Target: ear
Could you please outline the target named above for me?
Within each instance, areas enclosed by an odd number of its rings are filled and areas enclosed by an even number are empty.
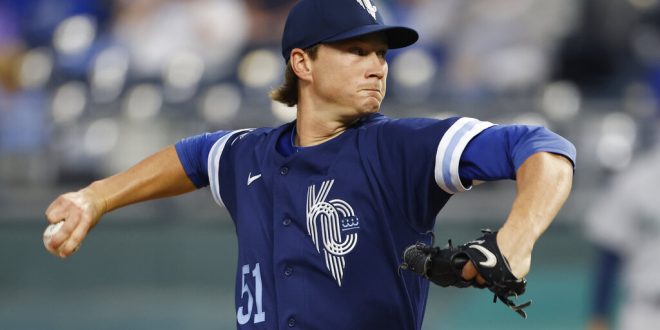
[[[294,48],[291,52],[289,64],[290,63],[293,71],[300,80],[307,81],[311,81],[312,77],[312,60],[309,55],[299,48]]]

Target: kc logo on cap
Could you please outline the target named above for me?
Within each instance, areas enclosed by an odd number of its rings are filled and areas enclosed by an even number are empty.
[[[357,0],[357,1],[374,19],[374,20],[378,19],[376,17],[377,7],[372,4],[370,0]]]

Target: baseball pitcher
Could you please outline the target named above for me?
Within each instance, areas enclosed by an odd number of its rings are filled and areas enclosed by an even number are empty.
[[[218,205],[228,211],[234,222],[238,239],[235,299],[237,329],[421,329],[430,281],[438,284],[490,289],[498,300],[523,316],[526,305],[514,299],[524,292],[534,244],[554,218],[568,196],[571,187],[576,150],[570,142],[542,127],[497,125],[471,118],[425,119],[392,119],[378,113],[386,92],[387,50],[412,45],[419,37],[411,28],[384,25],[377,5],[372,0],[301,0],[293,7],[287,19],[282,40],[282,54],[287,64],[284,83],[270,94],[274,100],[296,106],[297,120],[278,127],[210,132],[186,138],[149,157],[128,170],[57,198],[45,212],[50,223],[65,222],[45,248],[64,259],[72,254],[103,214],[132,203],[189,192],[207,186]],[[488,181],[514,178],[517,182],[517,194],[508,217],[502,214],[502,226],[468,243],[442,248],[434,247],[432,236],[436,216],[453,195],[469,190],[475,181]]]

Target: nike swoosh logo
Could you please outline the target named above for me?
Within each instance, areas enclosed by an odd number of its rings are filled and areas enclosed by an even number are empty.
[[[485,261],[481,261],[480,264],[481,265],[485,267],[492,268],[497,264],[497,259],[495,255],[490,251],[484,247],[479,245],[471,245],[470,248],[472,248],[476,249],[482,253],[487,259]]]
[[[251,175],[251,171],[248,176],[247,183],[248,186],[253,182],[258,179],[263,175],[259,174],[258,174],[254,176]]]

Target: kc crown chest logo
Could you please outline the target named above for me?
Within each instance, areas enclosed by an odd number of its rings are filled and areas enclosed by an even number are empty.
[[[326,266],[340,287],[341,287],[345,265],[344,257],[354,249],[357,243],[358,237],[356,230],[359,229],[359,220],[356,216],[352,207],[346,202],[340,199],[335,199],[326,201],[328,195],[334,183],[334,180],[327,180],[322,183],[318,193],[316,190],[316,185],[312,185],[308,187],[306,208],[306,220],[308,232],[319,253],[323,252],[325,259]]]
[[[377,7],[371,3],[371,0],[356,0],[374,19],[375,21],[376,19],[376,17]]]

